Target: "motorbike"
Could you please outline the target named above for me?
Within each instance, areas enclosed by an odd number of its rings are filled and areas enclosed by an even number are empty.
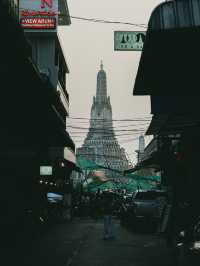
[[[200,254],[200,215],[196,214],[197,215],[191,215],[191,206],[187,203],[180,203],[175,208],[171,208],[170,213],[168,209],[168,219],[166,227],[167,227],[165,234],[167,246],[169,247],[173,260],[174,266],[188,266],[193,265],[195,259],[197,254]],[[166,218],[164,214],[165,223],[166,222]]]

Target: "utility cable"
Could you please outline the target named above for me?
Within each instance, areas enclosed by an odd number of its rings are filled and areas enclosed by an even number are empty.
[[[145,24],[139,24],[130,22],[116,21],[107,20],[101,19],[92,18],[82,17],[75,16],[71,16],[69,17],[73,19],[80,20],[90,22],[99,23],[112,24],[116,24],[127,25],[139,27],[145,29],[147,29],[147,25]]]
[[[81,117],[67,117],[67,119],[77,120],[81,120],[96,121],[101,121],[107,123],[114,121],[126,122],[139,121],[151,121],[151,118],[153,117],[134,118],[136,119],[132,118],[133,119],[111,119],[107,120],[103,119],[96,119]]]
[[[102,127],[103,128],[88,127],[84,127],[73,125],[67,125],[67,129],[71,128],[73,129],[77,129],[90,130],[88,129],[94,130],[92,129],[97,130],[95,129],[99,130],[102,129],[102,130],[104,129],[109,130],[107,129],[111,130],[114,129],[112,130],[116,130],[116,128],[119,129],[117,128],[132,127],[145,126],[149,124],[149,122],[144,123],[146,124],[137,124],[117,126],[105,126],[104,128]]]
[[[129,129],[125,130],[127,129],[121,130],[113,130],[109,129],[111,130],[107,129],[109,130],[98,129],[92,130],[92,133],[91,131],[89,132],[93,134],[98,133],[96,134],[103,133],[101,134],[105,133],[104,134],[106,133],[112,135],[113,135],[113,133],[117,132],[121,133],[119,132],[138,132],[143,131],[146,129],[144,128],[140,128],[138,129],[131,129],[127,130]],[[84,131],[72,131],[68,130],[68,132],[77,134],[78,133],[83,134],[88,132],[88,130]]]
[[[145,131],[142,131],[137,133],[124,134],[116,135],[118,134],[112,135],[105,135],[101,136],[105,138],[106,136],[108,139],[108,140],[112,138],[112,140],[114,136],[115,137],[130,136],[139,135],[143,133],[144,135]],[[78,135],[77,137],[84,137],[84,135],[82,136]],[[74,136],[73,135],[69,133],[71,135],[69,136],[76,137]],[[94,138],[93,140],[95,140]]]
[[[90,124],[90,121],[91,123],[92,119],[86,119],[89,121],[77,120],[72,120],[70,121],[67,117],[67,124],[70,125],[74,125],[74,126],[78,125],[82,125],[83,123],[83,126]],[[114,125],[117,126],[121,126],[119,125],[125,126],[126,124],[126,122],[128,123],[129,121],[121,121],[110,120],[108,121],[103,121],[105,124],[109,124],[113,122]],[[152,120],[150,119],[143,120],[138,120],[138,119],[131,122],[146,123],[148,123]],[[127,125],[131,125],[133,124],[129,124]],[[101,123],[101,120],[99,120],[100,121]]]

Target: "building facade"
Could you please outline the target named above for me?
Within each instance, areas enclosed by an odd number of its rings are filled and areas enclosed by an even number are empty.
[[[183,246],[183,250],[189,250],[186,243],[190,242],[190,245],[194,245],[196,238],[193,233],[195,230],[199,215],[199,205],[196,203],[200,201],[199,187],[200,189],[199,168],[199,159],[200,143],[199,139],[200,131],[199,101],[198,86],[199,74],[196,65],[200,58],[199,45],[200,40],[198,34],[200,23],[200,0],[195,0],[187,1],[181,0],[177,1],[168,1],[161,4],[153,11],[149,23],[146,40],[140,62],[134,90],[134,95],[151,95],[151,114],[153,114],[153,118],[146,133],[155,137],[146,149],[147,157],[145,166],[159,166],[161,173],[161,186],[168,189],[168,201],[175,211],[172,211],[164,229],[168,236],[169,242],[174,253],[177,252],[176,263],[180,265],[184,262],[189,265],[192,263],[192,256],[188,257],[186,252],[180,255],[177,251],[177,236],[180,231],[184,231]],[[190,47],[190,43],[194,43],[191,53],[184,57],[186,49]],[[178,52],[173,47],[179,47]],[[183,208],[182,205],[190,207]],[[164,217],[168,217],[165,212]]]
[[[99,73],[98,71],[97,79],[96,96],[93,97],[93,101],[91,109],[90,127],[87,136],[84,141],[84,143],[81,147],[77,149],[77,156],[82,157],[94,162],[99,165],[119,171],[123,171],[128,169],[128,161],[125,154],[125,149],[121,148],[116,138],[113,126],[112,113],[112,108],[109,95],[107,97],[107,80],[106,73],[103,68],[103,63],[101,62]],[[108,168],[105,172],[106,176],[111,177],[116,177],[120,175],[113,171],[112,172]]]
[[[66,150],[75,151],[75,146],[66,129],[66,120],[69,104],[65,80],[65,75],[69,73],[57,32],[58,24],[66,25],[70,24],[69,14],[66,0],[52,1],[5,0],[0,2],[0,19],[3,31],[3,36],[0,46],[1,61],[0,66],[1,87],[0,108],[2,116],[0,138],[1,142],[0,159],[0,175],[3,179],[0,191],[3,207],[1,223],[8,228],[18,229],[26,217],[26,210],[30,209],[39,210],[46,199],[45,193],[50,190],[65,194],[69,186],[69,176],[74,166],[71,162],[67,161]],[[52,174],[42,172],[40,167],[48,167],[44,169],[52,169]]]

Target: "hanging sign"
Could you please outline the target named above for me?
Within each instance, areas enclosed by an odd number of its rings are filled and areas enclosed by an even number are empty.
[[[20,0],[20,13],[19,11],[20,19],[20,23],[23,28],[28,29],[51,30],[55,31],[57,27],[58,19],[58,0]]]
[[[32,28],[37,29],[55,29],[56,27],[56,20],[53,18],[23,18],[25,19],[21,19],[21,26],[24,28],[31,29],[29,28],[34,29]]]
[[[115,31],[114,34],[114,50],[117,51],[142,51],[146,35],[146,32],[142,31]]]

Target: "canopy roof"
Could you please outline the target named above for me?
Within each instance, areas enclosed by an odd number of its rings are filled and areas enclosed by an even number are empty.
[[[101,191],[108,190],[117,190],[121,189],[122,190],[124,189],[129,193],[133,192],[139,189],[149,190],[155,188],[155,184],[152,183],[152,181],[157,181],[160,179],[157,177],[144,177],[133,175],[129,175],[131,176],[126,183],[118,183],[113,179],[106,182],[94,182],[90,183],[87,187],[88,190],[92,192],[96,192],[99,188]]]
[[[135,180],[144,180],[145,182],[145,180],[158,182],[162,179],[161,178],[160,176],[140,176],[133,174],[128,174],[129,177],[131,177]]]
[[[138,188],[143,189],[151,189],[155,187],[155,185],[151,183],[153,182],[158,182],[160,181],[160,177],[156,176],[142,176],[136,175],[132,173],[127,173],[125,177],[120,179],[118,178],[110,179],[104,176],[100,175],[100,178],[92,178],[94,177],[99,177],[99,175],[100,171],[95,171],[98,170],[105,169],[106,167],[97,164],[91,161],[81,158],[77,158],[77,166],[81,168],[83,170],[88,170],[93,172],[88,176],[94,180],[85,186],[89,191],[94,192],[98,190],[99,189],[103,191],[106,190],[111,190],[126,189],[127,192],[132,192],[137,190]]]
[[[174,1],[168,1],[161,4],[154,10],[149,21],[147,33],[135,83],[134,90],[134,95],[199,95],[199,90],[197,85],[199,81],[199,75],[198,68],[196,66],[200,60],[200,52],[199,48],[200,44],[199,32],[200,24],[200,0],[192,0],[188,1],[184,0],[178,0]]]
[[[79,167],[83,170],[92,170],[107,169],[111,171],[118,172],[116,173],[120,173],[124,174],[122,173],[124,172],[116,170],[109,167],[104,167],[106,166],[96,164],[96,163],[89,160],[85,159],[81,157],[78,157],[76,163],[78,167]]]
[[[97,170],[102,168],[102,167],[98,165],[91,161],[78,157],[76,161],[77,166],[79,167],[83,170]]]

